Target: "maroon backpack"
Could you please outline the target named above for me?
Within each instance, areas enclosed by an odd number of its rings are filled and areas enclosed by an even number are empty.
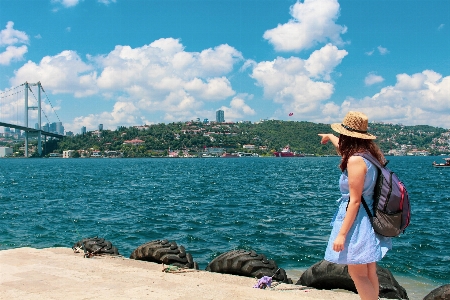
[[[394,172],[393,172],[386,167],[387,162],[383,167],[374,156],[367,152],[365,153],[357,153],[356,155],[364,157],[377,167],[379,171],[374,191],[373,216],[366,203],[362,197],[362,203],[371,220],[375,232],[386,237],[395,237],[403,233],[410,222],[411,215],[410,208],[410,201],[406,188]]]

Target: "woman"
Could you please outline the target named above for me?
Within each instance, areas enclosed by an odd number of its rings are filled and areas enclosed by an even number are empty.
[[[378,299],[379,285],[376,269],[376,262],[380,260],[391,247],[391,239],[378,235],[374,231],[369,218],[361,202],[361,196],[363,196],[371,210],[378,169],[364,157],[353,155],[357,153],[369,152],[384,165],[385,159],[381,151],[373,141],[376,137],[368,133],[368,117],[362,113],[350,111],[345,117],[342,123],[331,124],[332,129],[340,134],[339,138],[332,134],[321,134],[321,143],[325,144],[330,141],[336,148],[341,157],[340,168],[342,172],[339,181],[340,189],[342,196],[339,200],[339,207],[332,221],[332,230],[325,254],[325,260],[339,264],[347,264],[349,273],[355,285],[361,299],[373,300]]]

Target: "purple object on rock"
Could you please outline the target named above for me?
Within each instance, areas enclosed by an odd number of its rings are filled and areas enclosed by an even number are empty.
[[[265,289],[267,287],[271,287],[272,281],[272,277],[267,276],[263,276],[263,277],[259,279],[257,283],[253,286],[254,288]]]

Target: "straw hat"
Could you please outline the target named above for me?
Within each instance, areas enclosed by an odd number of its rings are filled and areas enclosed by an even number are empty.
[[[335,123],[331,125],[332,129],[337,132],[344,135],[364,139],[376,139],[376,136],[372,135],[367,132],[368,126],[368,119],[366,115],[360,112],[349,111],[345,117],[342,123]]]

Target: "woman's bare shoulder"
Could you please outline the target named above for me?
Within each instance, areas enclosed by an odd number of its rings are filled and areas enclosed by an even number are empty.
[[[347,168],[356,167],[366,167],[366,165],[363,158],[361,156],[353,155],[348,159]]]

